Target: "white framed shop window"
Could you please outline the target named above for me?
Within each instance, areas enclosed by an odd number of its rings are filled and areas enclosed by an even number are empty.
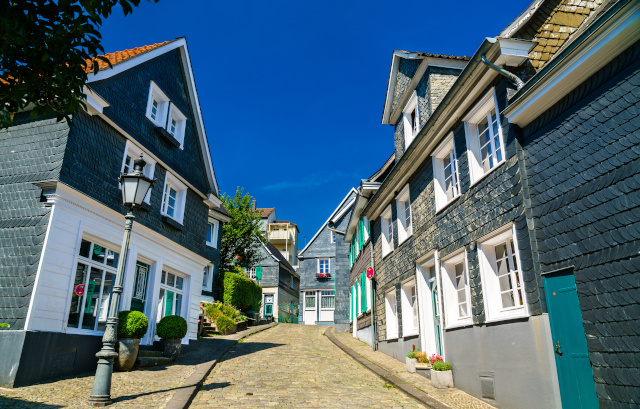
[[[128,174],[133,173],[134,167],[134,161],[142,155],[144,160],[146,163],[143,169],[143,174],[150,179],[154,179],[154,175],[156,162],[141,149],[129,141],[127,141],[125,146],[123,162],[121,168],[121,173]],[[150,198],[152,189],[149,189],[144,199],[145,203],[150,203]],[[119,184],[119,188],[121,188],[120,183]]]
[[[397,305],[395,287],[394,287],[385,294],[385,306],[386,328],[386,340],[398,338],[398,326],[397,309]]]
[[[168,110],[169,110],[170,100],[155,83],[151,80],[150,85],[146,115],[152,122],[158,126],[163,127],[165,126]]]
[[[402,243],[412,235],[412,216],[411,209],[409,185],[407,184],[399,194],[396,199],[396,203],[398,226],[398,245]]]
[[[443,285],[445,316],[445,324],[446,328],[452,328],[469,325],[473,324],[471,308],[471,302],[469,280],[466,250],[463,248],[455,253],[451,256],[441,261],[441,273]]]
[[[401,293],[402,297],[402,314],[403,336],[419,335],[418,314],[418,309],[417,296],[416,283],[415,279],[408,280],[402,284],[402,289]]]
[[[389,254],[393,251],[394,246],[393,239],[393,229],[392,216],[391,205],[389,205],[386,210],[382,213],[381,217],[382,237],[382,253],[383,257]]]
[[[120,257],[118,253],[92,241],[82,239],[79,252],[74,279],[71,290],[71,301],[67,318],[66,333],[89,333],[94,334],[104,332],[117,270],[117,265]]]
[[[523,283],[514,225],[510,224],[478,240],[478,252],[480,271],[482,282],[487,322],[499,321],[508,319],[528,317],[528,310]]]
[[[185,308],[183,308],[184,297],[185,277],[178,274],[163,270],[161,274],[160,288],[158,301],[157,318],[157,323],[164,317],[172,315],[178,315],[185,318]]]
[[[420,122],[417,92],[414,91],[408,101],[403,111],[403,117],[404,139],[405,143],[404,150],[406,151],[420,130]]]
[[[464,118],[468,158],[471,182],[472,186],[496,168],[505,161],[504,140],[500,123],[500,115],[495,90],[492,88],[484,97]]]
[[[454,144],[453,133],[450,133],[434,152],[432,157],[434,176],[434,184],[436,211],[443,209],[449,203],[460,196],[460,189],[457,157]]]
[[[183,219],[186,198],[187,186],[181,183],[177,178],[167,171],[165,179],[161,211],[161,214],[170,217],[180,223],[182,223]]]

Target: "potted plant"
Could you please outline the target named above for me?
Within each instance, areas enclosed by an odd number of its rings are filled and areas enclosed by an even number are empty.
[[[415,350],[415,345],[413,345],[413,349],[406,354],[406,365],[407,371],[411,373],[415,373],[416,371],[417,356],[415,355],[420,352]]]
[[[118,340],[117,347],[118,356],[114,363],[114,369],[117,371],[129,371],[132,369],[138,354],[140,339],[146,334],[148,327],[148,319],[142,312],[136,311],[120,311],[117,331],[117,336]]]
[[[431,381],[433,386],[437,388],[454,388],[453,379],[451,368],[452,368],[451,363],[441,360],[432,362],[431,377]]]
[[[187,333],[187,323],[185,319],[176,315],[168,316],[161,319],[157,326],[156,332],[161,339],[160,343],[164,357],[168,357],[172,359],[172,361],[176,360],[180,353],[181,347],[181,341]]]
[[[416,370],[426,370],[431,368],[431,364],[428,357],[426,352],[422,351],[418,351],[414,354],[417,360],[416,366]]]

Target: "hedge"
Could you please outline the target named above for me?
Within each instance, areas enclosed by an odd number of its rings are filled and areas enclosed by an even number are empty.
[[[221,275],[223,277],[222,284],[219,289],[219,298],[225,304],[231,305],[242,311],[249,311],[247,310],[259,311],[262,297],[262,290],[260,285],[253,281],[236,273],[226,272]]]

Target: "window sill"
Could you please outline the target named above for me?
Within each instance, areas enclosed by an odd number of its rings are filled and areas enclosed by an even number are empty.
[[[388,253],[384,254],[383,255],[383,259],[387,258],[390,255],[394,252],[394,249],[391,249]]]
[[[529,316],[523,309],[521,310],[517,310],[517,312],[516,313],[506,314],[506,313],[500,316],[496,317],[489,318],[485,320],[485,323],[496,323],[505,321],[521,319],[530,317]]]
[[[211,242],[206,242],[206,245],[209,247],[214,248],[218,248]]]
[[[472,319],[465,319],[455,323],[446,325],[445,328],[446,330],[467,327],[472,326],[474,325]]]
[[[470,183],[470,188],[476,185],[477,184],[504,164],[507,161],[504,159],[493,168],[486,172],[474,181]]]
[[[181,146],[180,142],[163,127],[159,126],[155,128],[155,130],[157,134],[165,138],[165,140],[175,147],[179,148]]]
[[[459,194],[455,196],[449,201],[440,207],[436,206],[436,214],[440,213],[441,212],[447,208],[453,203],[460,197],[461,197],[461,194]]]
[[[104,335],[104,331],[97,331],[67,327],[64,331],[68,334],[85,335],[99,336],[103,336]]]
[[[398,248],[410,238],[412,237],[413,233],[412,231],[411,233],[406,236],[402,241],[399,241],[398,246]]]
[[[174,219],[168,216],[164,215],[162,217],[162,222],[168,225],[177,230],[181,230],[183,229],[183,225]]]
[[[415,330],[411,332],[404,334],[406,333],[403,333],[403,337],[408,337],[417,336],[419,335],[419,331]]]
[[[386,341],[395,341],[399,340],[399,336],[397,335],[393,335],[391,336],[387,336],[385,340]]]

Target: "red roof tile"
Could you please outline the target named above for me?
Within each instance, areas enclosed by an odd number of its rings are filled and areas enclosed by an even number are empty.
[[[150,51],[172,42],[173,41],[163,41],[165,42],[158,43],[151,45],[139,47],[132,48],[127,50],[104,54],[102,56],[107,58],[113,66],[126,61],[139,55]],[[108,68],[109,66],[107,63],[101,60],[95,60],[101,70]],[[86,72],[93,72],[93,65],[91,59],[86,60],[87,64]]]
[[[275,209],[275,207],[273,208],[256,208],[256,210],[261,212],[261,217],[264,218],[268,217]]]

